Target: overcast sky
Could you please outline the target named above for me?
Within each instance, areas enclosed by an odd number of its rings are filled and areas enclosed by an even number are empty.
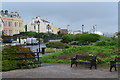
[[[112,33],[117,32],[118,30],[118,3],[116,2],[3,2],[2,5],[2,9],[5,10],[9,10],[9,12],[19,12],[21,16],[24,20],[25,24],[28,24],[32,18],[36,17],[37,16],[41,16],[42,19],[46,19],[47,18],[50,22],[55,24],[56,27],[67,29],[67,25],[71,25],[68,28],[70,30],[81,30],[82,24],[84,24],[84,30],[87,31],[91,29],[94,25],[98,25],[96,27],[97,31]]]

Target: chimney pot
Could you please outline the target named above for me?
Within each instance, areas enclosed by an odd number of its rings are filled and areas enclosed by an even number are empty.
[[[8,15],[8,10],[5,10],[5,15]]]

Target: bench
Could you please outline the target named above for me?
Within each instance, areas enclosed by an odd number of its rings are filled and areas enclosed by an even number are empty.
[[[115,60],[114,61],[110,61],[110,72],[112,72],[112,68],[114,67],[115,68],[115,72],[116,70],[117,72],[116,65],[120,65],[120,57],[115,57]]]
[[[76,55],[75,58],[71,58],[71,68],[73,64],[75,64],[77,68],[77,63],[89,63],[90,64],[90,68],[91,70],[93,65],[95,68],[96,69],[97,69],[96,62],[96,60],[97,56],[88,56],[80,55]]]

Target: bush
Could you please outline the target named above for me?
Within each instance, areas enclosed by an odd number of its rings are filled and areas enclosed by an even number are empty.
[[[71,34],[66,34],[68,35],[63,35],[62,38],[61,42],[66,43],[68,43],[74,40],[75,35]]]
[[[34,58],[35,56],[35,54],[34,53],[26,54],[20,54],[18,53],[25,52],[30,52],[32,51],[28,48],[26,48],[22,46],[10,46],[6,48],[1,52],[4,53],[16,53],[14,54],[4,54],[2,55],[2,59],[11,59],[24,58]],[[31,63],[37,62],[35,61],[37,60],[29,59],[27,60],[3,60],[2,63],[2,69],[3,71],[16,69],[19,68],[20,68],[24,65],[25,66],[29,66],[26,64],[30,62]]]
[[[68,44],[72,45],[78,45],[80,43],[77,41],[73,41]]]
[[[99,41],[94,44],[97,46],[105,46],[106,45],[106,41]]]
[[[13,70],[18,68],[20,67],[16,64],[20,63],[17,61],[7,60],[3,60],[2,63],[2,70],[4,71]]]
[[[46,45],[48,48],[56,48],[61,49],[68,48],[71,47],[67,44],[65,44],[61,42],[47,42]]]
[[[97,46],[111,46],[116,45],[116,43],[112,41],[99,41],[94,44]]]
[[[100,41],[110,41],[113,40],[109,37],[104,36],[100,36]]]
[[[73,40],[78,41],[79,45],[87,45],[91,43],[91,42],[95,42],[99,40],[100,39],[100,35],[96,34],[91,34],[86,33],[82,34],[77,34],[75,35],[75,39]]]
[[[23,36],[19,38],[24,39],[30,38],[26,36]]]

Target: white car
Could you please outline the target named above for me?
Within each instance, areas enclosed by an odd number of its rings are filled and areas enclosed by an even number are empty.
[[[22,45],[17,41],[12,41],[11,46],[20,45]]]
[[[37,46],[38,42],[37,38],[28,38],[27,37],[26,42],[27,45],[36,44]]]

